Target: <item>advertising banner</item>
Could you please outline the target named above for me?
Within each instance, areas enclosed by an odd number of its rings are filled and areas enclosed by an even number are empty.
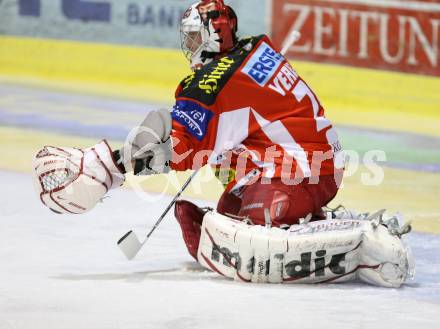
[[[167,0],[163,1],[151,0],[12,0],[0,0],[0,34],[33,37],[63,39],[107,43],[112,43],[156,47],[176,48],[180,47],[179,38],[179,29],[181,17],[185,11],[196,0]],[[266,33],[265,19],[266,5],[266,0],[231,0],[226,2],[233,6],[240,18],[240,33],[244,35]]]
[[[416,73],[440,76],[440,61],[439,57],[440,37],[440,1],[354,0],[273,0],[271,8],[271,20],[272,35],[275,43],[280,46],[292,30],[299,30],[302,35],[301,39],[289,49],[288,55],[292,58],[323,62]]]

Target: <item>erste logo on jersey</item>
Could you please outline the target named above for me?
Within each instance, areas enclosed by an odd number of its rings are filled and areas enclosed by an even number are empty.
[[[210,121],[214,115],[211,111],[202,107],[195,103],[190,101],[177,101],[175,106],[173,107],[172,116],[173,119],[181,124],[186,127],[187,131],[192,135],[198,140],[201,141],[205,137],[207,130],[208,125]]]
[[[284,61],[284,57],[271,48],[266,42],[262,42],[262,43],[249,60],[245,66],[241,71],[254,80],[258,84],[263,88],[277,71],[280,65]]]

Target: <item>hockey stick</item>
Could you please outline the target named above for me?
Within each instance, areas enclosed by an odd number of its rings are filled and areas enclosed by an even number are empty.
[[[292,31],[291,31],[289,35],[285,40],[282,46],[282,49],[280,53],[284,56],[292,45],[301,38],[301,33],[298,31],[294,30]]]
[[[130,260],[134,258],[146,242],[162,221],[169,211],[173,206],[177,200],[188,186],[198,172],[196,169],[187,180],[159,218],[153,227],[150,231],[146,236],[143,242],[140,241],[136,235],[132,230],[126,233],[117,243],[119,247],[126,257]]]

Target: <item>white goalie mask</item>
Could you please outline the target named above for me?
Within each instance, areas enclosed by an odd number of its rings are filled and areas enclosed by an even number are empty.
[[[200,14],[197,7],[198,7],[199,3],[195,3],[185,12],[182,19],[180,32],[181,40],[181,47],[184,54],[190,63],[192,69],[194,69],[208,63],[206,62],[210,60],[202,60],[202,53],[207,47],[208,42],[203,37],[204,25]]]
[[[181,35],[181,47],[186,57],[190,62],[191,69],[194,70],[213,61],[218,56],[228,51],[234,47],[237,41],[237,18],[232,8],[224,4],[223,0],[203,0],[190,6],[182,17],[180,33]]]

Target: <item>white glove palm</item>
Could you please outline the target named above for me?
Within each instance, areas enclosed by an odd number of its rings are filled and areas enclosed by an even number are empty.
[[[33,160],[33,178],[34,186],[43,204],[55,212],[60,213],[80,214],[90,211],[104,196],[109,190],[120,186],[124,183],[125,178],[115,163],[113,157],[112,151],[105,140],[92,147],[87,149],[63,148],[46,146],[36,154]]]

